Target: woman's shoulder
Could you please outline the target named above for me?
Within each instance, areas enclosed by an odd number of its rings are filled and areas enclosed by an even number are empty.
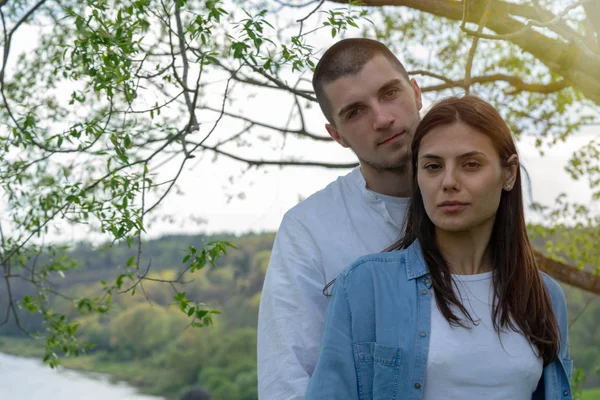
[[[562,302],[566,302],[563,290],[559,283],[553,278],[545,272],[540,272],[544,283],[553,303],[556,301]]]
[[[542,278],[546,288],[559,323],[563,323],[566,319],[567,315],[567,307],[566,300],[563,289],[557,281],[545,272],[541,272]]]

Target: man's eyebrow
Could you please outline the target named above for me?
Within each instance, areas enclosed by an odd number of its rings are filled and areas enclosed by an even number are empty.
[[[395,78],[382,85],[379,90],[379,92],[381,92],[387,89],[391,86],[396,85],[401,85],[402,82],[401,79],[397,78]]]
[[[338,113],[338,117],[340,117],[348,111],[354,108],[363,104],[361,101],[357,101],[342,107]],[[391,86],[401,84],[401,79],[397,78],[395,78],[383,84],[378,90],[378,92],[381,92],[385,90]]]
[[[465,158],[477,155],[482,155],[487,157],[484,152],[476,151],[470,151],[459,156],[458,158]],[[426,153],[419,157],[419,158],[438,159],[442,159],[442,157],[438,155],[430,153]]]
[[[340,117],[348,111],[354,108],[363,104],[361,101],[356,101],[358,102],[354,102],[345,106],[339,111],[338,116],[339,117]]]

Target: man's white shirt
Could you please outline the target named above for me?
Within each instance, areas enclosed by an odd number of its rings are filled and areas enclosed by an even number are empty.
[[[323,288],[345,268],[362,255],[380,252],[399,239],[408,199],[380,195],[367,189],[363,175],[358,167],[347,175],[338,179],[289,210],[285,215],[276,236],[269,266],[266,275],[259,308],[258,335],[258,388],[259,400],[292,400],[303,399],[310,378],[317,362],[327,297],[323,294]]]

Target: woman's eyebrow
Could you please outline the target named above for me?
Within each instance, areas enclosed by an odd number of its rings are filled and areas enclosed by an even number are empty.
[[[464,158],[471,157],[477,155],[481,155],[486,156],[485,153],[478,151],[471,151],[463,154],[457,157],[458,158]],[[435,159],[442,159],[442,157],[438,155],[430,153],[426,153],[419,157],[420,158]]]

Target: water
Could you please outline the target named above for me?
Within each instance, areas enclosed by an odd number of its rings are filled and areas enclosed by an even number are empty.
[[[160,397],[143,395],[136,392],[136,389],[124,383],[115,384],[110,382],[108,376],[101,374],[95,374],[84,373],[62,369],[54,370],[44,364],[38,359],[18,357],[0,353],[0,399],[5,400],[135,400],[165,400]]]

